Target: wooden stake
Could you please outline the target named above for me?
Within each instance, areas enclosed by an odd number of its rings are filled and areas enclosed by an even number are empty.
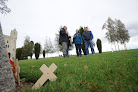
[[[17,72],[16,70],[17,74],[17,80],[19,87],[20,85],[20,75],[19,77],[20,70],[18,62],[18,59],[16,59],[16,68]]]

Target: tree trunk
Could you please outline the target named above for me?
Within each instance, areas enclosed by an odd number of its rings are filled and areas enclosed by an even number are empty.
[[[113,51],[112,44],[111,45],[111,49],[113,53]]]
[[[116,46],[114,41],[115,50],[116,52]]]
[[[38,57],[36,57],[36,60],[38,60]]]
[[[8,53],[6,49],[5,40],[4,40],[2,31],[1,24],[0,25],[0,92],[14,92],[15,90],[15,82],[13,74],[10,63],[8,56]]]
[[[117,41],[118,49],[120,51],[119,45]]]
[[[127,50],[126,44],[124,44],[124,49]]]
[[[59,55],[59,50],[58,52],[58,57]]]

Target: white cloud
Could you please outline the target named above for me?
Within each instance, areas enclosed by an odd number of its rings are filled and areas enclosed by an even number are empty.
[[[44,45],[44,41],[46,36],[51,37],[52,41],[53,40],[55,39],[55,35],[58,31],[60,26],[63,25],[61,26],[67,25],[70,35],[73,35],[76,29],[77,29],[81,26],[88,26],[93,33],[95,38],[94,39],[95,43],[98,37],[99,38],[103,41],[103,45],[107,47],[103,49],[104,51],[109,50],[112,50],[107,48],[111,48],[111,45],[108,45],[107,39],[105,38],[105,34],[107,30],[101,30],[102,26],[109,16],[113,19],[119,19],[125,24],[127,24],[127,26],[131,26],[130,24],[134,22],[135,24],[138,20],[138,11],[137,13],[138,7],[138,1],[136,0],[9,0],[8,5],[11,9],[12,10],[10,14],[6,15],[0,15],[0,19],[2,23],[4,34],[10,34],[10,31],[15,28],[17,29],[18,33],[17,47],[21,47],[23,45],[24,39],[26,35],[30,36],[31,40],[35,42],[39,42],[43,45]],[[136,41],[130,40],[131,41],[127,44],[131,47],[136,48],[136,47],[138,43],[134,44],[134,46],[131,45]],[[132,38],[138,40],[138,35],[135,29],[132,31],[137,34],[135,38]],[[128,30],[131,31],[133,30]]]

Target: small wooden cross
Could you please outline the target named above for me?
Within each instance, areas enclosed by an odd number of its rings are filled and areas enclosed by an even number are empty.
[[[57,78],[53,72],[57,69],[57,66],[53,63],[52,63],[49,68],[44,64],[40,67],[40,69],[43,73],[43,74],[37,81],[33,86],[32,89],[37,89],[41,87],[46,81],[47,80],[49,79],[51,81],[57,80],[55,79]]]
[[[20,87],[20,76],[19,75],[20,71],[20,67],[18,63],[18,59],[16,59],[16,69],[17,73],[16,71],[17,74],[16,75],[18,84]]]

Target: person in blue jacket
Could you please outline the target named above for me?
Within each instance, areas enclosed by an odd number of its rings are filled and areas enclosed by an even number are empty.
[[[79,32],[79,30],[77,28],[75,35],[74,33],[74,37],[73,37],[76,49],[76,53],[78,57],[81,56],[82,56],[81,51],[81,44],[83,43],[81,35]]]
[[[91,51],[94,56],[95,51],[94,53],[94,50],[92,40],[93,39],[93,35],[91,31],[90,30],[89,32],[87,27],[84,27],[84,31],[82,35],[82,38],[85,42],[86,55],[89,55],[89,52],[88,47],[90,46],[91,47]]]

